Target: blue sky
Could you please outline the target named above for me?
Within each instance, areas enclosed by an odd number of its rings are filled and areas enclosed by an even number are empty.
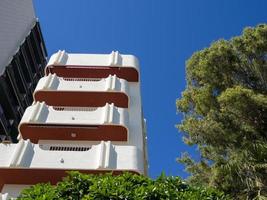
[[[243,28],[247,26],[254,26],[260,23],[267,22],[267,0],[164,0],[64,0],[48,0],[42,1],[34,0],[36,14],[39,19],[49,56],[60,49],[75,53],[110,53],[113,49],[125,54],[134,54],[139,58],[141,69],[142,98],[144,111],[148,127],[148,139],[149,161],[150,166],[149,175],[154,178],[164,171],[168,175],[177,175],[183,177],[187,176],[182,165],[175,162],[176,158],[184,151],[189,151],[197,157],[195,147],[190,148],[182,143],[181,135],[174,126],[182,120],[182,115],[176,112],[175,102],[180,96],[185,87],[185,61],[196,51],[209,46],[211,42],[221,38],[228,39],[233,36],[241,34]]]

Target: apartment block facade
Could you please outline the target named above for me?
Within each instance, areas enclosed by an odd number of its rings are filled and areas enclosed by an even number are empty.
[[[143,116],[140,87],[140,75],[138,59],[132,55],[124,55],[114,51],[109,54],[76,54],[59,51],[52,55],[45,68],[45,76],[40,79],[33,93],[33,104],[27,107],[18,127],[19,133],[17,144],[0,144],[1,155],[0,162],[0,184],[1,198],[17,197],[22,189],[31,185],[42,182],[48,182],[55,184],[65,176],[67,171],[75,170],[80,172],[97,174],[111,172],[115,175],[127,171],[139,174],[147,174],[147,150],[146,123]]]

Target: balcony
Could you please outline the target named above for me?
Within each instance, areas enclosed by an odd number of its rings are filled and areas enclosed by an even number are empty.
[[[46,76],[50,73],[56,73],[59,77],[80,78],[105,78],[111,75],[115,75],[120,78],[124,79],[130,82],[139,82],[139,66],[137,58],[131,55],[123,55],[113,51],[111,54],[69,54],[64,51],[59,51],[52,55],[45,70]]]
[[[34,93],[34,97],[35,101],[44,101],[47,105],[60,106],[68,106],[91,107],[98,107],[103,106],[107,103],[114,103],[115,106],[119,107],[128,108],[129,102],[129,93],[128,82],[123,79],[117,78],[115,74],[114,76],[109,75],[108,78],[97,79],[95,78],[71,78],[59,77],[55,74],[49,74],[48,76],[41,78],[36,88]]]
[[[98,141],[102,140],[119,141],[128,141],[128,122],[129,118],[127,109],[115,107],[113,104],[107,104],[103,107],[58,107],[48,106],[43,102],[37,102],[26,109],[19,126],[19,132],[23,139],[30,139],[32,143],[36,143],[40,140],[75,140]]]
[[[144,163],[141,152],[134,146],[129,146],[113,145],[110,141],[106,142],[102,141],[97,145],[85,146],[63,146],[63,145],[56,147],[55,146],[43,147],[38,144],[32,144],[29,140],[25,141],[21,140],[18,144],[0,144],[1,157],[0,162],[0,189],[1,193],[9,193],[8,188],[16,187],[21,188],[21,186],[17,186],[13,184],[24,185],[31,185],[43,182],[43,183],[48,182],[55,184],[62,179],[66,175],[66,171],[76,170],[85,173],[93,173],[93,174],[109,172],[116,174],[126,171],[141,174],[144,172]]]

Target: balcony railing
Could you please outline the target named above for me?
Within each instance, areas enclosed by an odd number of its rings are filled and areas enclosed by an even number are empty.
[[[46,104],[56,106],[62,106],[97,107],[103,106],[107,103],[114,103],[115,106],[121,107],[128,108],[129,102],[129,95],[128,82],[123,79],[116,78],[116,75],[109,75],[108,78],[97,79],[95,78],[67,78],[59,77],[55,74],[50,74],[42,78],[41,78],[36,88],[34,93],[34,97],[35,101],[44,101]]]
[[[40,140],[79,140],[98,141],[102,140],[121,141],[128,141],[128,109],[120,108],[116,107],[112,104],[107,104],[103,107],[58,107],[48,106],[43,102],[37,102],[26,109],[19,126],[19,132],[23,139],[30,139],[33,143],[37,143]]]
[[[66,171],[76,170],[85,173],[91,173],[95,174],[99,173],[112,172],[118,174],[124,171],[128,171],[134,173],[143,174],[144,170],[143,164],[142,153],[134,146],[129,146],[113,145],[110,141],[106,142],[102,141],[99,144],[88,146],[87,150],[75,151],[47,150],[42,149],[38,144],[32,144],[29,140],[25,141],[21,140],[18,144],[10,144],[8,145],[0,144],[1,155],[0,164],[0,191],[4,193],[6,183],[7,184],[11,184],[32,185],[37,183],[48,182],[55,184],[62,179],[66,175]]]
[[[100,55],[92,54],[69,54],[64,51],[60,51],[53,55],[52,55],[45,70],[46,76],[50,73],[55,73],[59,76],[63,77],[78,78],[105,78],[111,75],[117,75],[117,77],[122,78],[130,82],[139,82],[139,66],[137,58],[131,55],[122,55],[114,51],[110,54],[104,54]]]

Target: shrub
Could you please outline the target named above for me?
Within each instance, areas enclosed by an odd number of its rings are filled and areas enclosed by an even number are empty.
[[[38,184],[22,191],[18,199],[23,200],[35,199],[36,200],[53,200],[57,199],[72,200],[76,199],[93,200],[120,200],[124,199],[131,200],[161,200],[166,199],[172,200],[176,199],[178,200],[183,199],[198,200],[205,199],[210,200],[229,199],[229,197],[223,193],[212,188],[193,187],[184,182],[178,177],[168,177],[163,174],[155,180],[153,180],[145,176],[128,173],[124,173],[115,177],[110,173],[98,175],[94,175],[82,174],[78,172],[69,172],[69,175],[56,185],[54,187],[48,183]]]

